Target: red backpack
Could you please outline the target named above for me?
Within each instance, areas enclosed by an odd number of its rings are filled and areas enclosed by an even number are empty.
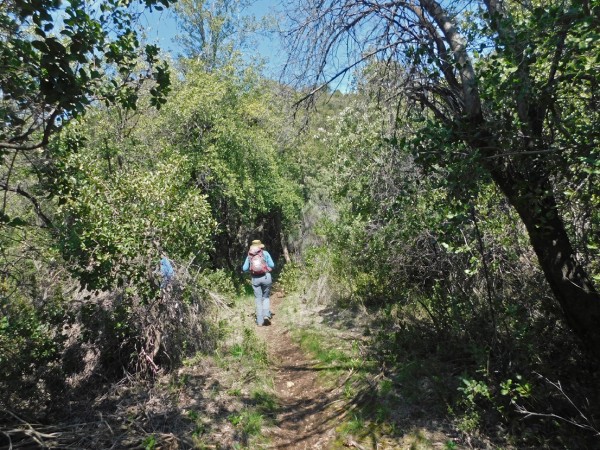
[[[256,276],[260,276],[265,274],[270,271],[264,256],[262,248],[252,246],[249,251],[248,256],[250,261],[249,270],[252,275]]]

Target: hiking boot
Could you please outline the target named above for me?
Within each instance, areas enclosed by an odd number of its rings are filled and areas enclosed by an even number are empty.
[[[271,321],[270,317],[264,317],[263,325],[265,325],[266,326],[271,324],[270,319]]]

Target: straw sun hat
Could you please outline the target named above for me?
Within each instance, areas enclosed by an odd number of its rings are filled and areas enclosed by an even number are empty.
[[[263,248],[266,246],[259,240],[253,240],[251,244],[251,246],[260,246],[258,247]]]

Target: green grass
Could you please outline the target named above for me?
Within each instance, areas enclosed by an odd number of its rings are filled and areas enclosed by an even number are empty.
[[[339,432],[343,435],[358,435],[365,431],[367,425],[362,417],[358,415],[354,414],[352,418],[343,422],[339,428]]]
[[[245,353],[244,345],[237,343],[230,348],[230,354],[234,357],[239,359],[243,357]]]
[[[249,409],[243,409],[241,412],[230,415],[229,420],[233,425],[249,436],[256,436],[260,434],[264,422],[263,415],[256,411]]]
[[[153,450],[156,448],[157,442],[155,435],[151,435],[146,437],[143,441],[141,445],[143,446],[144,450]]]
[[[227,391],[227,393],[230,395],[236,397],[241,397],[242,395],[242,390],[239,388],[232,388]]]
[[[276,398],[274,394],[261,389],[255,389],[251,394],[251,398],[255,404],[255,407],[260,411],[268,415],[274,415],[279,408],[279,405]]]
[[[328,368],[334,370],[356,370],[364,368],[365,362],[359,358],[354,349],[345,350],[340,348],[336,348],[324,345],[324,342],[329,342],[326,336],[319,335],[315,331],[303,329],[296,332],[296,336],[301,348],[313,354],[318,361]],[[349,356],[348,352],[355,353]]]

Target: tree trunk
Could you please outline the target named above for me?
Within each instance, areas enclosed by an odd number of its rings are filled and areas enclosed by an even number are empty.
[[[287,240],[284,233],[281,233],[281,243],[284,259],[286,264],[292,263],[291,262],[291,260],[288,247],[287,244]]]
[[[553,190],[550,182],[545,174],[527,174],[527,178],[513,173],[509,176],[505,170],[492,170],[492,176],[517,211],[526,226],[531,243],[547,280],[555,297],[561,305],[567,323],[581,340],[586,348],[600,358],[600,298],[585,270],[578,261],[563,222],[560,217]]]

